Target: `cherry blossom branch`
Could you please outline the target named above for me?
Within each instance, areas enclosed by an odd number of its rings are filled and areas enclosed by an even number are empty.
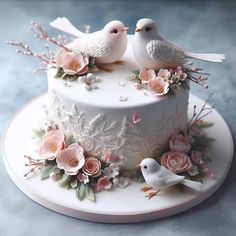
[[[188,121],[187,130],[191,130],[193,126],[197,124],[198,122],[211,113],[213,108],[214,108],[214,105],[213,105],[209,107],[207,107],[208,103],[210,103],[213,95],[213,92],[211,92],[208,98],[207,98],[199,112],[200,113],[196,113],[196,104],[194,107],[193,115],[189,122]]]
[[[35,171],[37,169],[39,169],[45,165],[45,160],[35,159],[34,159],[30,156],[24,156],[27,160],[29,162],[24,165],[30,167],[31,167],[29,171],[23,175],[25,176],[23,177],[26,177],[31,173]]]
[[[37,23],[33,21],[31,23],[30,30],[34,33],[36,38],[43,40],[46,40],[59,47],[62,48],[67,51],[72,52],[72,51],[62,44],[60,41],[53,37],[50,37],[46,31],[42,28],[41,24]]]
[[[14,41],[16,42],[10,41],[6,41],[6,44],[18,47],[18,49],[16,51],[21,54],[27,56],[32,56],[32,57],[40,59],[45,65],[49,64],[49,63],[53,62],[53,59],[51,58],[45,53],[38,54],[33,52],[28,45],[21,43],[23,42]]]

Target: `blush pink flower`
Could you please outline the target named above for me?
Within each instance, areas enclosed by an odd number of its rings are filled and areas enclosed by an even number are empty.
[[[85,163],[84,152],[83,148],[79,145],[78,144],[74,144],[68,147],[68,148],[61,151],[56,159],[57,164],[59,169],[63,169],[65,172],[65,174],[72,175],[76,175],[79,171],[84,165]]]
[[[174,151],[187,153],[191,148],[191,144],[189,142],[187,137],[181,134],[176,134],[172,136],[169,141],[169,144],[171,151]]]
[[[140,70],[139,77],[142,81],[142,83],[148,83],[150,79],[151,80],[154,79],[156,76],[155,71],[152,69],[147,69],[143,68]]]
[[[101,163],[97,158],[91,157],[89,157],[85,159],[85,163],[82,170],[83,170],[83,172],[89,176],[96,177],[98,177],[101,173]]]
[[[153,90],[154,95],[159,96],[167,94],[169,90],[169,83],[164,80],[163,78],[159,77],[156,78],[151,80],[150,79],[148,86],[149,84],[149,88],[152,92]]]
[[[83,173],[79,173],[77,176],[77,178],[79,181],[84,183],[85,184],[89,182],[89,180],[88,176]]]
[[[66,55],[65,53],[64,59],[63,66],[62,66],[65,73],[70,75],[74,75],[76,74],[81,75],[85,74],[88,70],[88,62],[89,64],[88,58],[84,56],[80,53],[67,53]]]
[[[103,161],[107,163],[117,163],[119,160],[120,162],[120,158],[112,153],[109,152],[105,152],[103,156],[102,157],[102,161]]]
[[[96,184],[95,183],[94,189],[97,193],[98,192],[104,189],[107,190],[111,188],[112,187],[112,183],[107,176],[103,176],[105,177],[100,178]]]
[[[180,80],[182,80],[182,81],[186,79],[187,75],[184,71],[183,73],[183,70],[181,66],[177,67],[177,69],[175,70],[175,74],[179,76]]]
[[[161,78],[162,78],[167,81],[171,76],[171,72],[167,69],[160,69],[157,76]]]
[[[88,70],[88,64],[89,62],[88,57],[85,56],[80,53],[69,52],[64,49],[60,49],[60,50],[57,55],[56,54],[55,61],[56,67],[62,67],[65,73],[70,75],[74,75],[76,74],[81,75],[85,74]]]
[[[63,133],[59,130],[56,130],[55,129],[48,131],[43,137],[43,139],[40,145],[39,152],[40,159],[41,158],[47,160],[52,160],[56,158],[56,157],[59,153],[65,146],[64,137]]]
[[[64,63],[64,58],[67,53],[69,53],[68,51],[62,48],[60,48],[60,49],[56,55],[55,57],[55,61],[56,67],[62,67]]]
[[[164,153],[161,158],[161,165],[165,167],[169,170],[175,173],[182,173],[187,171],[192,167],[192,163],[189,156],[184,153],[176,152],[167,152],[169,153]]]

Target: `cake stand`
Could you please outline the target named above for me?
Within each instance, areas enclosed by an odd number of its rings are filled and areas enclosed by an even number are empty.
[[[45,104],[47,95],[45,94],[33,100],[17,113],[10,123],[3,138],[2,146],[5,165],[10,176],[15,184],[30,198],[40,204],[50,209],[63,214],[77,218],[91,221],[111,223],[126,223],[146,221],[165,217],[182,212],[197,205],[206,199],[211,195],[220,187],[227,175],[232,161],[234,147],[232,137],[229,128],[219,113],[215,109],[206,119],[213,121],[215,125],[207,130],[209,136],[215,139],[210,153],[212,160],[210,167],[216,177],[212,178],[203,178],[203,184],[202,191],[197,193],[185,188],[181,190],[177,188],[169,188],[168,190],[160,192],[157,196],[148,201],[145,197],[145,193],[138,190],[146,184],[134,183],[125,188],[115,188],[110,191],[104,191],[96,194],[96,203],[86,200],[80,201],[76,198],[74,190],[67,190],[61,187],[51,179],[41,180],[39,175],[34,174],[27,178],[23,177],[26,171],[24,155],[27,154],[32,142],[32,129],[38,124],[42,110],[42,106]],[[202,106],[203,102],[200,98],[190,94],[189,111],[191,114],[193,105]]]

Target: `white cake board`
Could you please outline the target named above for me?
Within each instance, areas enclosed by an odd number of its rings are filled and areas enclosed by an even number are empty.
[[[226,177],[229,170],[233,155],[233,141],[228,126],[218,112],[215,110],[206,118],[216,124],[208,130],[208,134],[216,140],[213,145],[211,152],[212,161],[210,167],[215,175],[215,179],[209,178],[203,179],[203,187],[201,193],[196,193],[186,188],[183,192],[176,188],[172,188],[164,192],[160,192],[158,196],[148,200],[145,197],[145,193],[138,190],[146,184],[133,183],[129,186],[125,188],[116,188],[110,191],[105,191],[101,192],[96,195],[97,200],[95,204],[87,200],[80,202],[76,197],[74,190],[67,190],[59,186],[57,183],[50,179],[42,181],[37,173],[29,178],[23,177],[26,171],[24,155],[28,154],[29,146],[31,142],[32,130],[38,122],[37,120],[42,112],[42,107],[45,103],[46,95],[42,95],[29,103],[12,119],[3,139],[3,148],[4,160],[8,173],[16,185],[29,197],[38,203],[48,208],[60,213],[77,218],[91,221],[111,223],[126,223],[146,221],[161,218],[179,213],[199,204],[206,199],[220,187]],[[191,114],[193,104],[200,108],[204,102],[202,100],[193,95],[190,95],[189,109]]]

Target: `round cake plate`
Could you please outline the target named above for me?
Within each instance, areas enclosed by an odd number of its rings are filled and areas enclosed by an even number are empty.
[[[96,202],[94,203],[87,200],[80,201],[76,198],[75,191],[62,188],[57,183],[50,179],[42,181],[37,173],[25,178],[24,174],[27,170],[25,166],[25,160],[23,156],[28,153],[28,151],[32,145],[32,129],[35,128],[39,121],[39,117],[42,112],[42,108],[46,101],[46,94],[32,100],[21,110],[14,117],[5,133],[3,140],[3,152],[5,165],[10,176],[16,185],[30,198],[40,204],[50,209],[63,214],[77,218],[96,222],[115,223],[124,223],[139,222],[162,218],[179,213],[199,204],[210,196],[220,187],[227,175],[232,161],[234,147],[232,137],[229,128],[219,113],[215,109],[207,118],[207,120],[214,122],[214,126],[207,129],[209,136],[215,139],[210,153],[212,160],[210,167],[214,174],[214,178],[204,178],[201,192],[197,193],[186,188],[183,190],[174,187],[161,192],[155,197],[149,200],[145,197],[146,193],[140,191],[141,187],[145,186],[145,183],[133,183],[125,188],[115,188],[109,191],[104,191],[96,194]],[[202,107],[203,101],[194,95],[190,95],[189,108],[189,113],[192,114],[193,105],[197,105],[198,108]]]

